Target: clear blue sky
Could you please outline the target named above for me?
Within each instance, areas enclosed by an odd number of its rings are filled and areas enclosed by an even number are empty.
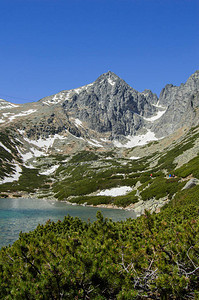
[[[199,68],[199,0],[193,0],[0,0],[0,98],[16,103],[20,103],[37,100],[60,91],[75,88],[93,82],[101,74],[111,70],[123,79],[131,86],[140,92],[147,88],[158,94],[167,83],[179,84],[186,81],[189,76]]]

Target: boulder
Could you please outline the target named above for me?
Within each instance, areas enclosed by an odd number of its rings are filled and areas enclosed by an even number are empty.
[[[182,190],[191,188],[198,184],[199,184],[199,180],[195,178],[191,178],[193,179],[190,179],[182,189]]]

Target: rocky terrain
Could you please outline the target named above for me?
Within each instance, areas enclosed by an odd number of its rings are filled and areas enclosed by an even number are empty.
[[[177,87],[170,84],[163,88],[159,98],[148,89],[141,92],[136,91],[115,74],[109,71],[90,84],[73,90],[63,91],[51,96],[46,97],[36,102],[17,105],[0,99],[0,158],[1,162],[0,173],[0,197],[16,197],[32,194],[42,198],[51,197],[64,201],[88,205],[109,205],[137,210],[137,214],[143,213],[144,209],[157,210],[179,192],[190,179],[199,178],[197,171],[199,140],[198,118],[199,96],[199,70],[190,76],[186,83]],[[174,174],[171,179],[169,173]]]

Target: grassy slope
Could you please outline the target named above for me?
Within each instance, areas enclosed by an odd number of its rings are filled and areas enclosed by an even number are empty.
[[[179,168],[175,169],[174,159],[185,151],[193,146],[196,136],[189,134],[183,144],[177,144],[164,153],[155,153],[159,160],[153,171],[153,179],[150,178],[150,162],[153,156],[135,161],[114,158],[114,152],[111,159],[104,154],[89,152],[82,152],[72,157],[68,162],[64,162],[65,158],[59,156],[60,166],[53,176],[41,176],[38,169],[33,170],[24,168],[19,182],[1,185],[1,191],[5,192],[8,188],[13,191],[26,189],[29,182],[28,191],[34,191],[38,188],[48,192],[51,188],[44,185],[52,179],[56,180],[52,188],[58,199],[69,197],[70,201],[94,203],[112,203],[125,206],[138,200],[134,191],[125,196],[113,197],[85,196],[97,190],[116,186],[129,185],[134,186],[139,180],[141,184],[139,188],[142,198],[146,200],[152,197],[159,198],[166,195],[172,200],[162,208],[159,214],[151,214],[147,212],[138,219],[114,223],[109,220],[105,220],[99,213],[97,221],[92,224],[67,216],[63,222],[54,223],[49,222],[45,225],[39,225],[35,231],[20,235],[20,239],[10,247],[4,248],[0,251],[0,294],[3,299],[168,299],[198,299],[199,257],[199,222],[198,218],[199,196],[199,185],[187,190],[182,190],[183,184],[182,179],[192,176],[199,178],[199,156],[195,157]],[[169,174],[175,172],[176,178],[169,179],[165,176],[165,172]]]
[[[180,192],[186,181],[181,180],[191,175],[199,179],[199,157],[197,156],[192,159],[187,163],[176,170],[175,158],[194,146],[194,144],[199,135],[195,127],[188,133],[180,143],[175,143],[163,152],[157,152],[138,160],[134,160],[118,158],[114,151],[110,152],[83,151],[76,154],[66,160],[66,156],[59,155],[46,158],[37,158],[38,163],[36,169],[28,169],[22,165],[22,174],[18,181],[13,182],[0,185],[0,190],[1,196],[19,191],[31,193],[40,190],[40,197],[54,196],[59,200],[65,200],[81,204],[86,202],[93,205],[102,204],[112,204],[125,207],[140,200],[148,200],[152,198],[158,199],[166,196],[171,199],[173,195]],[[0,174],[5,175],[6,172],[12,171],[12,160],[17,160],[19,164],[23,162],[17,156],[16,146],[10,138],[6,138],[6,134],[1,134],[0,139],[11,152],[7,152],[4,148],[0,147],[0,159],[5,162],[0,166]],[[96,196],[97,191],[125,185],[130,186],[135,190],[124,196],[111,197],[109,196]],[[40,168],[45,166],[46,170],[58,162],[60,166],[53,175],[39,175]],[[151,169],[150,164],[155,156],[157,161],[156,166]],[[135,186],[139,183],[140,198],[137,197]],[[168,173],[175,174],[175,178],[168,178]],[[147,145],[146,148],[146,150],[151,145]],[[150,176],[151,172],[153,175],[152,179]]]

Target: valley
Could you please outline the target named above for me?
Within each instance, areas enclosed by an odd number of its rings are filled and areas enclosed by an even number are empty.
[[[100,76],[94,83],[77,89],[61,92],[32,103],[17,105],[0,100],[0,198],[5,201],[11,198],[29,198],[29,203],[42,199],[52,200],[61,205],[61,201],[71,204],[75,207],[90,210],[89,206],[126,209],[136,214],[136,219],[130,218],[116,222],[104,217],[99,210],[96,215],[97,221],[84,221],[78,217],[67,216],[56,222],[49,220],[44,224],[38,224],[36,229],[27,233],[20,233],[19,238],[12,246],[2,247],[0,254],[0,294],[3,299],[169,299],[198,299],[199,257],[199,228],[198,223],[199,179],[199,120],[198,116],[199,98],[199,70],[189,77],[186,83],[176,87],[170,84],[163,88],[159,98],[149,90],[137,92],[111,71]],[[117,215],[121,215],[122,210],[117,210]]]

